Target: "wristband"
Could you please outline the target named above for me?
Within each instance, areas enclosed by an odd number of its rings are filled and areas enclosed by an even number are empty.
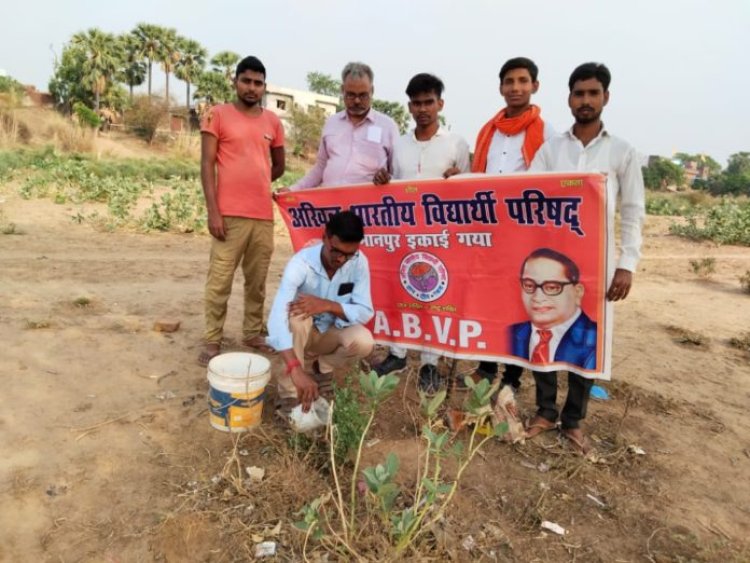
[[[298,359],[295,359],[288,362],[287,361],[286,368],[286,375],[289,376],[294,368],[299,367],[302,365]]]

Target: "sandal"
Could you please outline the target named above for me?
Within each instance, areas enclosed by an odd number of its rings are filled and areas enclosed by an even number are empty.
[[[557,423],[552,422],[536,414],[529,422],[526,428],[526,439],[531,439],[544,432],[553,430],[557,428]]]
[[[567,428],[561,429],[560,433],[563,438],[567,439],[571,446],[577,454],[584,456],[588,454],[592,449],[591,444],[587,437],[581,432],[579,428]]]
[[[268,354],[272,354],[276,352],[276,350],[267,344],[265,336],[260,335],[256,336],[248,339],[242,340],[242,345],[246,347],[256,349],[264,353]]]
[[[319,370],[319,364],[317,360],[313,364],[313,376],[318,386],[319,395],[330,401],[333,397],[333,384],[334,380],[333,376],[333,372],[325,373],[321,373]]]
[[[202,351],[199,355],[197,359],[198,364],[203,367],[207,367],[211,359],[217,356],[221,353],[221,345],[218,343],[207,343]]]

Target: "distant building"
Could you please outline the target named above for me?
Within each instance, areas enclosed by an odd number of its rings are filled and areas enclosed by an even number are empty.
[[[680,163],[683,167],[687,184],[692,185],[697,180],[701,180],[705,181],[709,179],[710,175],[710,168],[702,161],[689,160],[689,161]]]
[[[330,96],[308,91],[294,89],[268,84],[267,83],[264,103],[264,107],[278,115],[286,127],[291,114],[292,107],[296,104],[307,111],[311,108],[321,108],[327,117],[336,113],[339,102],[339,98],[334,96]]]
[[[24,85],[24,97],[22,105],[28,107],[53,107],[55,103],[54,96],[46,92],[41,92],[37,90],[35,86],[29,85]]]

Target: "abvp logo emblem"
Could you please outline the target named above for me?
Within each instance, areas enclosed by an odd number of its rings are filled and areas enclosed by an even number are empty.
[[[404,257],[399,268],[399,275],[402,286],[412,297],[423,302],[431,302],[440,298],[448,288],[448,272],[443,262],[433,254],[419,251],[411,253]]]

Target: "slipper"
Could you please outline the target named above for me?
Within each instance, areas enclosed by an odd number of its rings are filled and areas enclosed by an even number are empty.
[[[266,342],[266,338],[259,335],[252,338],[241,341],[243,346],[256,349],[264,353],[271,354],[275,353],[277,351],[269,346]]]
[[[581,433],[581,437],[580,438],[573,434],[576,429],[566,428],[568,429],[560,429],[561,436],[568,440],[571,445],[577,454],[584,456],[587,455],[591,450],[591,444],[587,437]]]
[[[318,384],[319,394],[330,401],[334,396],[333,387],[334,380],[333,377],[333,372],[323,373],[320,372],[319,364],[318,360],[315,360],[312,367],[313,371],[313,376],[317,384]]]
[[[205,347],[197,359],[198,364],[203,367],[207,367],[211,359],[217,356],[221,353],[221,345],[214,343],[208,343]]]
[[[550,421],[536,414],[529,422],[526,428],[526,439],[531,439],[544,432],[553,430],[557,428],[557,424]]]

